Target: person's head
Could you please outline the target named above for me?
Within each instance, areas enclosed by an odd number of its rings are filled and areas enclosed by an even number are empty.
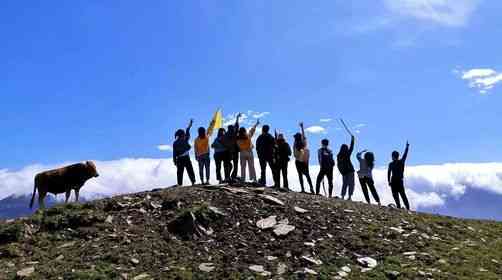
[[[266,134],[269,133],[270,127],[269,125],[263,125],[262,130],[262,134]]]
[[[199,127],[198,130],[198,137],[202,139],[204,139],[206,136],[206,129],[203,127]]]
[[[175,139],[179,139],[183,140],[185,136],[185,131],[182,129],[178,129],[175,133]]]
[[[324,139],[321,141],[321,145],[324,147],[328,147],[329,145],[329,140],[328,139]]]
[[[301,133],[296,133],[294,136],[294,145],[295,149],[299,150],[304,148],[305,146],[305,142],[304,144],[303,138]]]
[[[229,125],[227,128],[227,132],[230,134],[232,134],[236,131],[234,131],[235,129],[233,125]]]
[[[217,137],[220,138],[224,136],[226,132],[224,128],[219,128],[217,133]]]
[[[243,139],[247,138],[247,133],[246,128],[242,127],[241,126],[238,133],[238,137],[239,139]]]
[[[364,159],[365,159],[368,166],[368,167],[373,168],[374,166],[375,158],[373,153],[371,152],[367,152],[366,154],[365,152]]]
[[[285,143],[286,141],[284,136],[281,132],[281,134],[278,134],[277,138],[277,142],[280,144]]]
[[[397,160],[399,159],[399,152],[397,151],[393,151],[392,154],[392,160],[396,161]]]
[[[349,150],[349,149],[348,145],[344,144],[342,144],[340,148],[339,154],[347,154]]]

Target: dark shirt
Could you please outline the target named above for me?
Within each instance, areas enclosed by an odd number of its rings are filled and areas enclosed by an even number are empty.
[[[356,171],[355,170],[354,167],[351,161],[351,157],[354,147],[354,139],[352,139],[350,147],[346,153],[340,153],[337,155],[338,167],[339,170],[342,175],[346,175]]]
[[[283,143],[278,143],[276,149],[276,159],[277,163],[282,165],[286,164],[290,161],[290,157],[292,153],[290,146],[287,142],[281,142]]]
[[[398,160],[395,160],[390,163],[388,168],[391,175],[390,183],[391,182],[398,182],[402,180],[403,180],[404,176],[405,164],[407,158],[408,152],[408,148],[406,148],[405,153],[404,153],[402,158]]]
[[[176,160],[177,158],[178,157],[184,154],[190,150],[191,149],[191,145],[189,143],[190,136],[189,129],[187,129],[185,133],[186,137],[185,135],[184,139],[179,138],[174,141],[173,146],[173,159]]]
[[[270,134],[268,133],[266,134],[262,134],[257,138],[256,143],[256,148],[258,157],[264,159],[268,160],[272,160],[273,156],[275,141],[274,137]]]

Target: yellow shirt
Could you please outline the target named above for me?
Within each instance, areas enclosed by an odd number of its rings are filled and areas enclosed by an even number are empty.
[[[209,153],[209,137],[206,137],[202,139],[198,137],[197,137],[194,142],[196,156],[200,156]]]
[[[256,129],[254,128],[256,127],[252,127],[249,132],[246,139],[237,139],[237,144],[239,148],[240,151],[250,151],[253,149],[252,138],[254,135]]]

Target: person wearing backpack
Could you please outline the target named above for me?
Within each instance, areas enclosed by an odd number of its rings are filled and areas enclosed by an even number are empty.
[[[280,188],[281,174],[283,178],[283,186],[285,190],[289,190],[288,177],[288,164],[290,160],[290,157],[292,153],[290,146],[286,141],[283,134],[279,134],[275,133],[276,137],[275,159],[276,173],[276,187]]]
[[[329,144],[329,140],[324,138],[321,142],[322,146],[318,151],[318,157],[320,168],[319,175],[318,173],[316,184],[316,195],[320,195],[320,185],[326,176],[328,180],[329,190],[328,195],[331,199],[333,190],[333,171],[335,164],[332,151],[328,148]]]
[[[236,116],[236,121],[234,125],[228,125],[227,130],[225,137],[224,145],[226,146],[228,153],[227,166],[231,166],[231,172],[230,179],[234,181],[237,177],[237,173],[239,157],[239,151],[237,143],[237,134],[239,130],[239,120],[242,114],[240,113]]]
[[[309,172],[309,159],[310,153],[307,145],[307,141],[305,135],[303,123],[300,123],[301,133],[296,133],[294,136],[294,142],[293,151],[295,159],[295,165],[297,170],[302,193],[305,193],[303,176],[305,176],[310,187],[310,191],[313,195],[315,193],[312,182]]]
[[[372,175],[372,171],[374,167],[375,158],[373,153],[366,150],[364,150],[356,154],[356,156],[359,162],[360,166],[358,173],[359,180],[366,202],[371,205],[370,200],[368,189],[370,190],[375,201],[381,206],[380,200],[377,192],[375,186],[374,181]],[[364,153],[364,157],[362,156]]]
[[[229,158],[230,158],[229,153],[225,144],[225,136],[226,132],[224,128],[220,128],[218,131],[217,136],[213,142],[211,146],[214,150],[214,157],[216,168],[216,176],[220,185],[223,181],[229,181],[231,169],[232,167]],[[222,163],[224,166],[224,180],[221,175],[221,169]]]
[[[256,127],[260,124],[259,120],[257,120],[254,126],[247,132],[245,127],[240,127],[237,139],[237,144],[239,148],[241,169],[241,179],[244,183],[246,180],[246,165],[248,166],[250,179],[251,181],[256,182],[256,173],[254,165],[254,159],[252,138],[256,130]]]
[[[191,119],[189,124],[185,131],[181,129],[177,130],[175,134],[175,140],[173,144],[173,159],[174,163],[177,168],[177,186],[183,186],[183,180],[184,170],[186,169],[190,180],[193,186],[195,183],[195,176],[192,164],[190,158],[189,154],[191,147],[189,143],[190,135],[190,130],[194,121]]]
[[[391,188],[394,199],[396,203],[396,208],[401,208],[400,199],[400,195],[407,210],[410,210],[410,206],[408,200],[405,190],[404,183],[404,175],[405,165],[407,158],[410,144],[407,141],[405,151],[401,159],[399,159],[399,151],[392,151],[392,161],[389,165],[388,170],[388,182]]]
[[[351,156],[354,149],[355,139],[354,135],[351,135],[351,140],[350,147],[345,144],[341,145],[340,151],[337,156],[338,165],[338,169],[342,176],[342,190],[341,197],[343,201],[348,189],[348,200],[351,200],[354,191],[355,183],[355,170],[351,161]]]

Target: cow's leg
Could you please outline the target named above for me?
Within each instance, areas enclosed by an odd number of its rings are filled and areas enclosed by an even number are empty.
[[[65,204],[69,202],[68,201],[71,195],[71,189],[69,189],[68,191],[67,189],[65,196],[66,194],[65,199]]]
[[[45,209],[44,198],[45,200],[46,193],[44,192],[40,192],[39,190],[39,198],[38,196],[39,208],[41,209]]]

